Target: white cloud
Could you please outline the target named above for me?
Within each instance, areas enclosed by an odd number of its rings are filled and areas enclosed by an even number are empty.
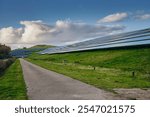
[[[18,41],[21,37],[23,32],[22,28],[20,28],[16,29],[12,27],[6,27],[8,28],[4,28],[0,29],[0,42],[5,43],[14,43]]]
[[[69,21],[64,21],[58,20],[55,25],[50,25],[46,24],[39,20],[37,21],[21,21],[20,24],[24,26],[21,27],[16,29],[12,27],[9,27],[0,29],[0,42],[3,43],[13,43],[16,45],[15,47],[21,46],[22,47],[27,45],[28,44],[34,45],[37,44],[43,44],[58,45],[62,45],[68,43],[82,41],[89,38],[100,36],[104,36],[115,32],[121,31],[126,27],[118,25],[112,26],[104,26],[97,24],[93,25],[89,25],[85,23],[77,23]],[[14,48],[14,45],[10,45],[13,47]]]
[[[128,17],[128,14],[124,12],[120,13],[117,13],[109,15],[99,20],[98,19],[98,23],[108,23],[121,21]]]
[[[138,15],[137,14],[136,19],[142,20],[146,20],[150,19],[150,14],[140,14],[142,15]]]

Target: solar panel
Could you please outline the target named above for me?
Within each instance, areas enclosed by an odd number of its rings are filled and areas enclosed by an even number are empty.
[[[89,50],[96,49],[115,48],[114,47],[132,46],[139,45],[150,44],[150,28],[142,30],[140,30],[124,33],[113,35],[106,36],[104,37],[96,38],[91,40],[80,42],[65,46],[60,46],[46,49],[46,50],[39,52],[39,54],[46,54],[63,53],[77,51]]]

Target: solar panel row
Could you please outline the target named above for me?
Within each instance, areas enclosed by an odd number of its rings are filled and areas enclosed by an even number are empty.
[[[60,46],[46,49],[46,50],[39,52],[41,54],[48,54],[61,53],[77,51],[89,50],[96,49],[101,49],[117,47],[129,46],[142,45],[146,44],[150,44],[150,28],[147,29],[134,31],[120,34],[113,35],[97,38],[90,40],[77,43],[65,46]]]

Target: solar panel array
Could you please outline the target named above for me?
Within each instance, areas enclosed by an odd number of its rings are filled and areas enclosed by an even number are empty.
[[[139,45],[150,44],[150,28],[147,29],[134,31],[120,34],[112,35],[99,38],[97,38],[90,40],[77,43],[65,46],[56,46],[58,47],[49,48],[38,53],[43,54],[47,54],[62,53],[78,51],[89,50],[98,49],[102,49],[118,47],[131,46]]]

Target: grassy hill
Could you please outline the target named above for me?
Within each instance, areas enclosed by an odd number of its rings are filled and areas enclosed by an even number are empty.
[[[10,52],[11,55],[18,58],[22,57],[26,57],[33,53],[41,51],[54,46],[49,45],[37,45],[29,48],[27,48],[17,49]]]
[[[32,49],[41,48],[46,49],[52,47],[53,47],[55,46],[47,45],[37,45],[33,46],[27,49]]]
[[[103,89],[111,90],[114,88],[146,88],[150,87],[150,47],[146,47],[148,48],[137,48],[127,49],[105,50],[89,51],[81,52],[67,53],[61,54],[45,55],[33,54],[27,59],[30,61],[47,69],[48,69],[67,75],[71,77],[82,81],[100,88],[105,88]]]

